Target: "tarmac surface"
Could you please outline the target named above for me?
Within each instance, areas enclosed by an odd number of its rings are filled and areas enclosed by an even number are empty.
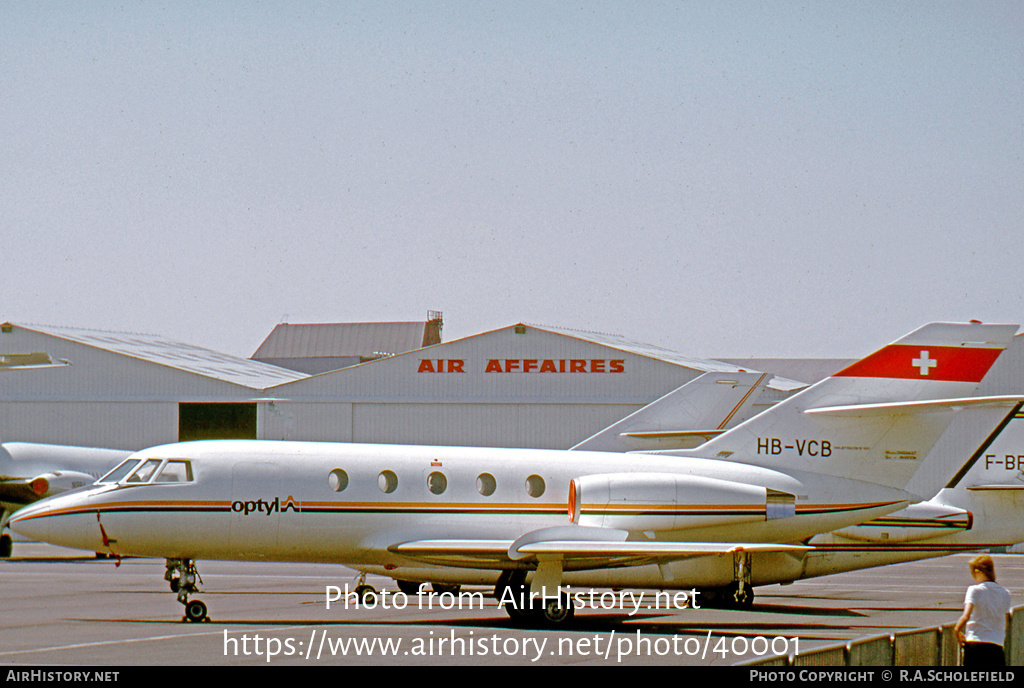
[[[0,587],[5,605],[0,628],[0,665],[71,666],[248,665],[252,666],[339,665],[729,665],[768,654],[801,652],[848,639],[953,623],[961,613],[965,589],[971,582],[967,569],[968,554],[825,577],[782,586],[757,587],[753,609],[744,611],[698,608],[654,609],[653,591],[577,591],[592,608],[578,609],[572,628],[553,630],[526,628],[511,621],[486,588],[464,588],[482,595],[459,599],[436,595],[400,596],[392,579],[369,576],[367,583],[387,592],[373,609],[326,601],[330,586],[355,588],[356,573],[339,565],[197,562],[205,592],[195,596],[208,604],[209,623],[183,623],[183,609],[163,578],[164,561],[156,559],[99,560],[78,551],[31,543],[16,543],[13,559],[0,561]],[[1014,606],[1024,604],[1024,555],[995,555],[997,577],[1014,595]]]

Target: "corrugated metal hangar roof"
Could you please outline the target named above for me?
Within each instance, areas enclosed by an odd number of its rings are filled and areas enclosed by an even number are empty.
[[[751,360],[745,363],[739,360],[735,362],[687,357],[679,353],[659,346],[633,341],[621,335],[588,332],[550,326],[530,325],[535,328],[575,338],[620,350],[706,372],[727,372],[752,371],[777,373],[774,369],[753,367]],[[776,375],[768,387],[785,391],[790,391],[807,386],[803,383]]]
[[[755,358],[751,359],[720,359],[726,362],[748,369],[765,371],[809,384],[813,384],[841,370],[855,361],[855,359],[794,359],[772,358]]]
[[[376,352],[390,354],[402,353],[423,347],[425,322],[382,322],[376,323],[278,324],[253,354],[253,359],[362,356]]]
[[[23,329],[97,348],[176,369],[259,390],[271,386],[306,378],[306,374],[257,361],[237,357],[196,346],[166,339],[157,335],[138,333],[127,333],[43,325],[16,325]]]
[[[253,355],[252,359],[310,374],[317,374],[340,369],[375,359],[403,353],[439,343],[443,317],[440,312],[430,311],[426,322],[381,322],[359,323],[283,324],[276,326]]]

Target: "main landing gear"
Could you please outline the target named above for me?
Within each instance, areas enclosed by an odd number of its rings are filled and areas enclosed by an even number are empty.
[[[733,552],[734,581],[726,586],[700,590],[702,606],[730,609],[751,609],[754,599],[754,590],[751,584],[751,568],[748,553],[740,548]]]
[[[530,586],[526,582],[526,572],[519,570],[506,570],[501,573],[495,587],[494,596],[512,620],[528,624],[557,625],[569,622],[575,616],[571,598],[566,593],[560,593],[557,597],[545,598],[530,595]]]
[[[354,591],[360,601],[367,605],[376,603],[377,590],[365,582],[366,576],[366,572],[360,572]]]
[[[201,584],[202,580],[192,559],[167,559],[164,578],[169,582],[171,591],[177,593],[177,600],[185,606],[185,613],[182,622],[209,622],[206,605],[198,599],[189,600],[189,595],[201,592],[197,584]]]
[[[754,589],[749,586],[740,587],[738,581],[726,586],[714,588],[699,588],[698,604],[703,608],[748,610],[752,607],[754,599]]]

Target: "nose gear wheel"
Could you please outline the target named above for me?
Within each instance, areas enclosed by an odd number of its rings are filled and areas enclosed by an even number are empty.
[[[177,599],[185,608],[185,613],[181,621],[197,623],[209,621],[207,606],[202,601],[195,599],[189,600],[189,596],[202,591],[197,586],[203,582],[192,559],[167,559],[164,577],[169,583],[171,591],[177,593]]]

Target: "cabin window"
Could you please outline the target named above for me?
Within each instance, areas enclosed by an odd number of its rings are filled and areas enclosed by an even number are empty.
[[[431,493],[437,495],[443,494],[447,488],[447,478],[443,473],[434,471],[428,475],[428,488]]]
[[[526,481],[526,490],[530,497],[538,498],[544,494],[545,490],[545,483],[542,477],[534,474],[528,477]]]
[[[169,460],[161,470],[153,482],[160,483],[177,483],[192,482],[193,478],[190,460]]]
[[[477,477],[476,486],[479,493],[483,496],[489,496],[493,495],[496,489],[496,481],[493,475],[486,473],[482,473]]]
[[[331,489],[336,492],[340,492],[345,490],[350,482],[347,473],[342,469],[338,468],[333,470],[329,473],[328,482]]]
[[[378,477],[378,485],[381,491],[385,493],[392,493],[398,488],[398,477],[393,471],[385,470],[380,473]]]

